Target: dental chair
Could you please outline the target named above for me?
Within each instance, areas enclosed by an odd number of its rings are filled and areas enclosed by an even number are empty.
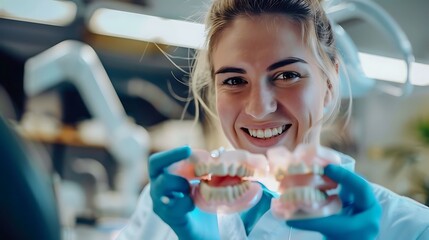
[[[0,225],[0,239],[33,240],[61,240],[61,230],[60,225],[53,188],[49,182],[49,178],[43,175],[35,165],[35,158],[36,154],[33,155],[22,139],[13,131],[8,123],[4,118],[0,116]]]

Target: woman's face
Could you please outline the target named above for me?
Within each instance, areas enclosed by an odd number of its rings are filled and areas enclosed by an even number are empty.
[[[282,145],[292,150],[302,141],[308,129],[321,121],[324,106],[328,104],[331,95],[327,85],[327,80],[318,67],[314,57],[303,41],[300,25],[293,22],[287,17],[276,14],[268,14],[255,17],[240,17],[236,19],[219,35],[217,43],[213,51],[212,58],[215,79],[216,99],[216,105],[222,128],[226,136],[234,147],[257,153],[265,153],[268,148],[275,146]],[[320,127],[316,127],[309,140],[319,144]]]

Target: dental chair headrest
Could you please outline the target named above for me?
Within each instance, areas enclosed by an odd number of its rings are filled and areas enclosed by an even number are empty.
[[[35,167],[34,157],[28,150],[23,140],[12,130],[10,125],[0,115],[0,239],[51,240],[61,240],[61,230],[58,217],[56,203],[52,186],[49,182],[49,177],[43,175],[41,171]]]

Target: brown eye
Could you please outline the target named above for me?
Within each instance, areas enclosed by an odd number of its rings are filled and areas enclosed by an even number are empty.
[[[284,80],[291,81],[296,80],[300,78],[301,78],[301,74],[300,74],[296,72],[284,72],[282,73],[281,73],[274,77],[273,81],[280,80]]]
[[[243,84],[247,84],[247,82],[241,78],[235,77],[231,78],[229,78],[223,81],[223,85],[229,85],[234,86]]]

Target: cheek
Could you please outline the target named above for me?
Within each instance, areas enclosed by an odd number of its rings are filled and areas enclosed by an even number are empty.
[[[305,127],[305,132],[310,128],[322,124],[323,113],[324,99],[323,95],[321,92],[322,87],[313,86],[311,90],[309,89],[303,97],[303,104],[305,104],[306,105],[301,107],[306,111],[301,113],[306,115],[301,117],[305,117],[305,125],[301,127]]]
[[[304,116],[308,115],[309,107],[312,105],[308,103],[312,102],[311,101],[311,95],[307,94],[306,93],[305,89],[294,89],[294,90],[286,92],[287,93],[282,93],[282,96],[280,100],[282,106],[290,112],[290,114],[300,122],[302,121]]]
[[[221,120],[227,115],[226,112],[228,112],[227,105],[226,107],[225,101],[223,97],[217,93],[216,94],[216,100],[215,98],[216,104],[216,110],[218,115]]]
[[[305,90],[302,97],[303,106],[302,107],[304,110],[305,108],[308,113],[313,119],[313,120],[318,119],[323,108],[324,99],[322,95],[321,88],[315,87],[317,86],[313,86]]]
[[[319,118],[323,109],[323,99],[322,95],[318,86],[310,85],[300,87],[286,93],[282,93],[281,103],[284,107],[290,111],[290,112],[296,119],[301,125],[308,125],[317,118]]]
[[[237,114],[236,110],[237,108],[236,104],[231,104],[233,100],[220,93],[218,93],[216,99],[216,107],[218,116],[220,120],[221,125],[226,134],[227,130],[233,127],[233,120]]]

